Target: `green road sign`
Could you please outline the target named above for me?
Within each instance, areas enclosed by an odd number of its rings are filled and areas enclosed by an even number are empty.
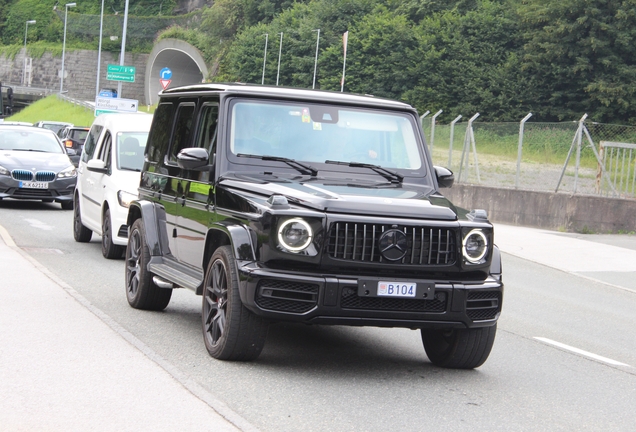
[[[106,110],[101,110],[97,109],[96,111],[95,109],[95,115],[96,117],[100,115],[100,114],[111,113],[115,113],[118,111]]]
[[[134,75],[136,72],[136,67],[132,66],[125,66],[115,65],[109,64],[107,67],[107,72],[111,73],[130,74]]]
[[[128,66],[112,65],[109,64],[107,67],[107,80],[118,81],[131,82],[135,82],[135,78],[136,68],[132,66]]]
[[[133,75],[114,73],[107,73],[107,80],[115,81],[134,82],[135,82],[135,76]]]

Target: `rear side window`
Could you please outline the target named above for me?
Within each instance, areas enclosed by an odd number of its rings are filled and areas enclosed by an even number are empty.
[[[104,127],[100,125],[94,125],[90,130],[86,138],[83,149],[81,159],[82,161],[87,162],[93,157],[98,139]]]
[[[161,157],[166,153],[169,143],[173,121],[174,111],[174,105],[171,103],[160,103],[154,114],[153,121],[147,143],[146,150],[146,154],[148,161],[155,164],[159,162]]]

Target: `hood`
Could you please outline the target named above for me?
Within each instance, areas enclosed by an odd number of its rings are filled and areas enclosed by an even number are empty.
[[[268,175],[235,175],[221,180],[220,185],[243,190],[262,195],[265,199],[272,195],[284,195],[290,202],[325,212],[346,214],[401,217],[408,218],[445,220],[453,221],[458,219],[458,211],[449,200],[437,193],[431,186],[408,183],[395,184],[384,182],[365,182],[348,179],[307,178],[301,179],[291,179]]]
[[[0,150],[0,165],[10,171],[17,169],[23,169],[31,171],[39,171],[44,170],[58,172],[66,168],[72,164],[68,156],[63,153],[51,153],[27,151],[20,151]]]

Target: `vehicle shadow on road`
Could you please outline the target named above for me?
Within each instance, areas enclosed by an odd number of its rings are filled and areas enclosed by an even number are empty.
[[[0,199],[0,209],[4,208],[8,209],[19,210],[27,210],[50,211],[62,211],[59,203],[53,202],[44,202],[37,200],[24,200],[4,199]]]

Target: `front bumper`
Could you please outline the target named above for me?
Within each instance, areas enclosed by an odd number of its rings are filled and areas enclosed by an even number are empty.
[[[249,264],[239,267],[241,299],[246,307],[259,316],[275,321],[290,321],[321,324],[415,328],[467,328],[493,326],[500,315],[503,297],[503,283],[495,276],[482,281],[458,282],[424,279],[408,280],[434,287],[434,294],[427,299],[393,298],[360,295],[358,288],[358,277],[284,272],[254,267]]]
[[[0,176],[0,198],[28,199],[31,200],[54,200],[58,202],[72,201],[77,179],[76,177],[60,179],[56,179],[47,183],[47,188],[27,188],[21,187],[23,183],[10,177]]]

